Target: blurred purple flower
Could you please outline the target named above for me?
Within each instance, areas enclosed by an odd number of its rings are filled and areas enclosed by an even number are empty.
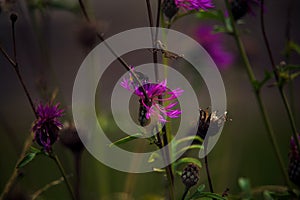
[[[210,55],[214,61],[220,69],[224,69],[231,65],[233,62],[234,58],[233,54],[225,50],[224,51],[223,42],[224,39],[222,34],[220,33],[213,33],[213,27],[206,25],[207,26],[202,26],[198,28],[196,32],[196,36],[197,40]]]
[[[63,125],[62,124],[59,120],[58,118],[62,116],[63,112],[63,110],[59,108],[59,104],[53,105],[50,103],[43,105],[40,103],[37,107],[36,111],[38,116],[38,118],[34,123],[32,130],[34,133],[34,139],[39,145],[43,147],[45,151],[50,152],[52,144],[57,140],[58,136],[58,132]]]
[[[143,82],[143,87],[147,94],[148,98],[147,100],[142,91],[142,87],[135,83],[131,78],[129,79],[124,78],[120,85],[124,88],[131,92],[140,97],[140,104],[146,108],[146,117],[148,120],[152,116],[158,117],[159,122],[166,122],[166,118],[167,116],[171,118],[175,118],[180,117],[181,111],[173,108],[179,103],[173,101],[183,93],[183,90],[179,88],[173,90],[169,90],[166,85],[167,85],[167,81],[165,80],[159,83],[155,83]],[[171,102],[163,107],[159,104],[160,100],[162,102],[166,102],[170,101]]]
[[[292,182],[298,186],[300,186],[300,160],[299,151],[297,147],[296,143],[293,136],[292,138],[291,136],[290,145],[289,160],[289,164],[288,171],[289,177]],[[298,140],[300,140],[300,135],[298,135]]]
[[[175,5],[176,3],[177,7],[181,7],[186,9],[189,10],[197,10],[201,9],[203,10],[207,10],[214,7],[211,0],[175,0]]]

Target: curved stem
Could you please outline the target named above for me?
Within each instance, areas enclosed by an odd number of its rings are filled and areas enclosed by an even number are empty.
[[[284,106],[288,115],[289,121],[292,129],[294,141],[295,141],[298,151],[300,151],[300,145],[297,134],[298,135],[296,127],[295,120],[288,101],[287,99],[282,85],[280,85],[280,78],[277,71],[275,62],[272,53],[269,41],[265,30],[264,17],[264,9],[263,11],[264,5],[264,0],[261,0],[261,10],[260,14],[261,28],[264,41],[265,44],[267,49],[268,54],[271,64],[276,81],[278,86],[279,92],[284,104]]]
[[[73,200],[76,200],[76,198],[73,192],[72,187],[69,181],[68,180],[67,176],[61,163],[58,157],[56,156],[58,155],[53,154],[49,156],[51,157],[49,158],[52,158],[55,162],[59,169],[63,177],[68,189]]]
[[[235,39],[245,67],[250,81],[255,92],[254,91],[255,95],[257,101],[259,105],[259,109],[261,114],[269,137],[274,151],[281,170],[282,174],[284,177],[285,183],[289,186],[291,186],[285,166],[279,150],[277,142],[275,138],[275,135],[268,116],[261,98],[260,93],[260,89],[256,87],[257,79],[256,79],[246,53],[245,49],[241,40],[239,36],[239,33],[236,27],[234,19],[230,8],[229,1],[225,0],[226,7],[229,14],[229,18],[232,26],[233,31],[233,35]]]
[[[190,188],[186,187],[183,195],[181,199],[181,200],[185,200],[186,197],[188,193],[189,189]]]

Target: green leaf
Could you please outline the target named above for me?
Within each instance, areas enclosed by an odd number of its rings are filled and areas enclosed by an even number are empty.
[[[214,28],[214,32],[217,33],[228,33],[227,29],[223,26],[219,25],[215,25]]]
[[[118,140],[110,144],[109,147],[111,147],[117,145],[123,144],[133,140],[141,138],[142,135],[144,135],[140,133],[136,133],[136,134],[125,137]]]
[[[288,49],[291,50],[295,51],[297,54],[300,54],[300,46],[299,45],[292,41],[290,41],[288,45]]]
[[[300,70],[300,65],[290,64],[286,65],[283,66],[285,67],[279,68],[279,69],[283,71],[298,70]]]
[[[263,194],[265,200],[274,200],[274,199],[270,193],[269,191],[264,191]]]
[[[163,172],[167,172],[165,171],[167,170],[158,168],[153,168],[153,171],[156,172],[161,172],[159,173]]]
[[[176,154],[180,155],[187,151],[187,150],[198,149],[203,149],[203,146],[201,145],[189,145],[191,146],[184,147],[177,152],[176,153]]]
[[[203,184],[201,184],[197,189],[198,192],[202,192],[205,188],[205,185]]]
[[[151,153],[151,154],[148,160],[148,163],[151,163],[160,158],[162,157],[156,152],[155,152]]]
[[[180,139],[176,141],[175,140],[175,144],[176,146],[180,144],[181,143],[191,141],[195,141],[193,140],[198,141],[202,144],[203,143],[203,139],[199,136],[195,135],[197,136],[188,136]]]
[[[21,160],[17,166],[17,168],[21,168],[28,164],[29,163],[34,160],[34,159],[38,153],[34,152],[29,152],[31,153],[27,153],[23,159]]]
[[[251,189],[251,187],[250,180],[246,178],[241,177],[241,178],[238,179],[238,184],[244,194],[244,196],[243,197],[247,199],[248,199],[252,198]]]
[[[290,75],[290,79],[292,80],[296,78],[300,75],[300,72],[295,72],[297,73],[294,73]]]
[[[225,18],[225,20],[224,21],[227,33],[233,33],[233,29],[230,18]]]
[[[32,146],[30,146],[30,152],[35,153],[42,153],[41,150]]]
[[[198,191],[199,187],[196,192],[189,198],[187,199],[192,200],[203,198],[208,198],[218,200],[225,200],[227,199],[218,194],[207,192],[203,192],[199,190]]]
[[[185,158],[178,159],[174,164],[174,168],[177,169],[179,165],[187,163],[192,163],[196,165],[200,168],[202,167],[202,165],[200,161],[201,160],[195,159],[197,158],[187,157],[183,157]]]
[[[198,197],[198,195],[200,195],[203,191],[205,189],[205,185],[203,184],[201,184],[197,189],[188,199],[190,199],[190,200]]]
[[[213,20],[224,21],[224,16],[222,11],[220,10],[213,10],[211,11],[201,11],[197,12],[196,17],[200,19],[211,19]]]

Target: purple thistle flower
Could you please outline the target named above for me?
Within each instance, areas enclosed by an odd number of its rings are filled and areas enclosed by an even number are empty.
[[[214,7],[211,0],[175,0],[175,5],[176,3],[177,7],[181,7],[188,10],[198,10],[202,9],[203,10],[207,10]]]
[[[140,97],[140,103],[146,110],[145,118],[149,120],[151,116],[158,117],[159,122],[166,122],[166,117],[175,118],[180,117],[181,111],[173,108],[179,103],[173,101],[183,93],[183,90],[179,88],[173,90],[169,90],[166,85],[167,85],[167,81],[165,80],[159,83],[151,83],[147,82],[147,83],[143,82],[143,88],[145,89],[148,99],[144,95],[142,88],[138,85],[133,82],[132,79],[128,79],[124,78],[120,85],[124,88],[131,92]],[[160,106],[159,102],[167,102],[170,101],[170,103],[164,106]],[[141,123],[142,126],[145,123]]]
[[[43,105],[41,103],[37,106],[36,110],[38,117],[38,118],[34,123],[32,130],[34,133],[34,139],[39,145],[43,147],[45,151],[50,152],[52,144],[57,140],[58,136],[58,131],[63,127],[62,123],[57,119],[62,116],[63,112],[63,110],[58,108],[60,104],[53,105],[50,103]]]
[[[218,33],[213,33],[213,27],[211,26],[205,25],[207,26],[202,26],[197,29],[196,34],[196,39],[210,55],[219,68],[224,69],[231,65],[233,63],[234,57],[231,53],[225,50],[224,49],[223,43],[224,39],[222,34]]]

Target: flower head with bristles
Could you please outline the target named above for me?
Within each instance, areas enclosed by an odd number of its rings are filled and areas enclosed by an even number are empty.
[[[40,103],[37,107],[36,110],[38,117],[38,118],[34,123],[32,130],[34,133],[34,139],[39,145],[43,147],[45,151],[50,152],[51,150],[52,144],[57,141],[58,136],[58,132],[63,125],[62,124],[59,120],[63,113],[63,110],[59,108],[59,104],[53,105],[50,103],[48,103],[44,105]]]
[[[157,117],[160,122],[166,122],[166,117],[175,118],[179,117],[181,113],[180,110],[173,108],[178,104],[175,100],[184,92],[179,88],[170,91],[167,87],[167,79],[159,83],[152,83],[147,80],[142,80],[142,86],[137,84],[130,78],[128,79],[124,78],[120,85],[124,88],[131,92],[132,92],[140,98],[140,102],[141,106],[145,109],[145,115],[146,119],[150,119],[150,117]],[[147,98],[144,94],[143,90],[147,93]],[[164,102],[164,106],[161,105],[160,102]],[[165,103],[168,102],[168,104]]]

